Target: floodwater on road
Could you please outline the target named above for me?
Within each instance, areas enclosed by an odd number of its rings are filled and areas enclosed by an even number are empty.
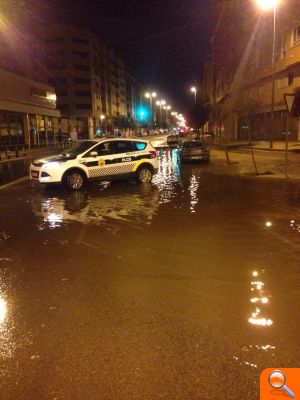
[[[81,192],[68,192],[61,187],[44,188],[28,181],[0,192],[0,311],[1,399],[99,400],[212,399],[259,399],[259,375],[265,367],[297,367],[299,362],[300,256],[300,188],[289,183],[243,179],[213,174],[210,166],[195,164],[179,165],[176,149],[160,151],[160,167],[152,185],[139,185],[133,182],[119,182],[89,185]]]

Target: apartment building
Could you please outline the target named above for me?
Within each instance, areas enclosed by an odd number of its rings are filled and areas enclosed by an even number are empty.
[[[138,110],[141,105],[142,101],[141,99],[142,89],[141,85],[138,82],[129,72],[126,72],[126,83],[127,87],[126,91],[127,95],[127,116],[132,119],[137,121],[138,117]]]
[[[78,133],[82,137],[94,137],[100,130],[113,128],[115,117],[127,117],[126,72],[124,62],[116,55],[114,51],[98,40],[89,30],[72,26],[58,25],[48,28],[44,36],[44,42],[47,52],[45,63],[48,71],[48,82],[56,88],[57,98],[57,106],[63,116],[80,122],[83,126],[82,131]]]
[[[282,140],[286,131],[287,115],[284,97],[285,93],[293,94],[298,92],[300,85],[300,10],[296,0],[280,3],[276,11],[276,24],[275,51],[273,60],[273,11],[266,12],[259,9],[255,0],[213,0],[213,18],[214,26],[212,42],[213,46],[213,71],[214,77],[213,100],[213,118],[217,129],[228,137],[233,138],[246,139],[250,130],[253,138],[259,140],[267,140],[271,137],[276,140]],[[290,120],[290,138],[300,140],[300,129],[299,118],[294,115]],[[274,102],[272,94],[274,84]]]

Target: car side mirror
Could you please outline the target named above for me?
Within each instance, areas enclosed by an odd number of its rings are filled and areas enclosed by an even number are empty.
[[[99,154],[95,151],[92,151],[90,154],[91,157],[97,157],[98,155]]]

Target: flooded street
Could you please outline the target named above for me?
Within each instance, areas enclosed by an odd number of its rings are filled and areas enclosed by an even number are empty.
[[[259,399],[259,374],[267,367],[297,367],[299,362],[300,256],[300,187],[284,182],[260,181],[213,174],[210,166],[198,164],[179,165],[175,149],[160,151],[160,167],[152,185],[139,185],[134,182],[119,182],[89,185],[81,192],[68,192],[61,187],[44,188],[28,181],[0,192],[0,305],[1,399],[10,400],[81,400],[232,399]]]

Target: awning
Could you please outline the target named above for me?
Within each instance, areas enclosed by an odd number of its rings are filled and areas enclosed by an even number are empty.
[[[8,111],[20,113],[25,114],[30,114],[41,115],[51,117],[55,117],[60,118],[60,111],[56,109],[53,109],[36,105],[25,103],[0,99],[0,111]]]

